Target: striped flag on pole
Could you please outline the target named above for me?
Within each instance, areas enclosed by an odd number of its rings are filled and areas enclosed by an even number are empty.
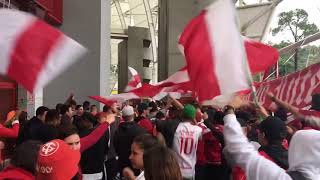
[[[252,72],[255,73],[266,69],[275,64],[278,58],[278,54],[277,50],[269,46],[242,37],[238,29],[236,22],[235,10],[234,5],[231,0],[216,0],[196,17],[189,22],[179,39],[179,43],[187,62],[188,73],[190,78],[192,89],[201,103],[206,100],[210,100],[219,95],[225,95],[229,94],[250,88],[250,81],[248,76],[251,76],[248,67],[249,66]]]

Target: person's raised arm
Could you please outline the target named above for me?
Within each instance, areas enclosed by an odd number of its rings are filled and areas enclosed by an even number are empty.
[[[225,108],[224,127],[224,133],[223,131],[226,146],[224,150],[226,159],[231,159],[234,163],[242,168],[246,173],[248,179],[271,180],[275,179],[286,180],[291,180],[290,176],[281,168],[274,163],[270,161],[259,155],[257,151],[252,144],[250,144],[247,138],[244,134],[240,125],[236,118],[234,113],[234,109],[240,107],[242,103],[236,102],[229,105],[231,106],[226,106]]]
[[[271,93],[269,93],[271,92],[267,93],[267,95],[270,99],[272,101],[277,104],[277,105],[282,107],[288,111],[295,115],[296,118],[303,119],[304,117],[300,112],[299,114],[299,109],[289,104],[288,103],[281,100],[276,97]]]
[[[12,122],[12,128],[7,128],[2,125],[0,125],[0,137],[9,138],[17,138],[19,133],[19,129],[20,127],[19,122],[20,121],[16,120]]]
[[[181,103],[170,95],[168,95],[169,98],[174,106],[179,109],[182,110],[184,107]]]
[[[97,128],[88,135],[80,139],[81,147],[80,151],[82,152],[86,150],[95,144],[103,135],[108,129],[109,125],[115,121],[115,114],[109,114],[111,115],[107,115],[102,121],[100,121],[101,123]]]

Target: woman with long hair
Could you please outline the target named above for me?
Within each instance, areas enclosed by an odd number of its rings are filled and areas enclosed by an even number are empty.
[[[152,148],[144,153],[143,159],[144,167],[144,172],[145,180],[181,180],[183,179],[181,173],[179,165],[174,153],[174,152],[167,148],[162,146],[157,146],[153,148]]]
[[[145,152],[156,146],[159,146],[159,143],[157,139],[153,136],[149,134],[143,134],[139,136],[135,137],[131,146],[131,153],[129,157],[130,160],[133,168],[141,171],[138,177],[137,175],[137,178],[131,168],[128,167],[124,168],[123,172],[123,176],[128,180],[144,180],[144,165],[143,160],[144,152]]]

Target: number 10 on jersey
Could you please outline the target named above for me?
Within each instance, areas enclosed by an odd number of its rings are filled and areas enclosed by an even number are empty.
[[[183,154],[189,155],[191,154],[195,145],[194,144],[194,139],[191,137],[180,137],[180,154],[185,153]]]

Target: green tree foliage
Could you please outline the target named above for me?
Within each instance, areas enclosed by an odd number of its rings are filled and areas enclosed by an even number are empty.
[[[306,67],[319,62],[320,60],[320,46],[310,45],[308,45],[301,48],[300,48],[298,56],[299,61],[298,66],[298,70],[300,70],[306,68]],[[282,54],[280,55],[279,64],[279,72],[280,76],[282,76],[295,72],[295,65],[293,59],[287,60],[293,55],[286,54]],[[289,45],[291,44],[288,42],[282,41],[281,43],[273,45],[274,48],[280,49]]]
[[[293,38],[293,42],[297,42],[319,31],[318,27],[313,23],[308,22],[308,14],[305,10],[301,9],[297,9],[287,12],[283,12],[279,14],[279,16],[278,27],[272,30],[272,34],[275,36],[280,32],[282,32],[289,31]],[[294,64],[294,70],[299,70],[299,64],[304,63],[304,61],[300,60],[300,63],[298,60],[300,56],[298,53],[298,49],[297,48],[296,53],[294,59],[295,59]],[[288,67],[280,68],[282,73],[286,73],[291,71],[291,64],[289,64],[289,69],[285,69]],[[280,46],[285,45],[285,43],[290,43],[288,42],[283,42],[277,45]],[[287,58],[283,57],[285,58],[280,59],[285,61],[285,59]],[[281,60],[280,63],[281,65]]]
[[[296,9],[288,12],[283,12],[279,14],[279,16],[278,27],[272,30],[273,35],[277,35],[279,32],[288,31],[290,32],[294,40],[294,42],[297,42],[319,31],[318,27],[313,23],[308,22],[308,14],[305,10],[301,9]]]

